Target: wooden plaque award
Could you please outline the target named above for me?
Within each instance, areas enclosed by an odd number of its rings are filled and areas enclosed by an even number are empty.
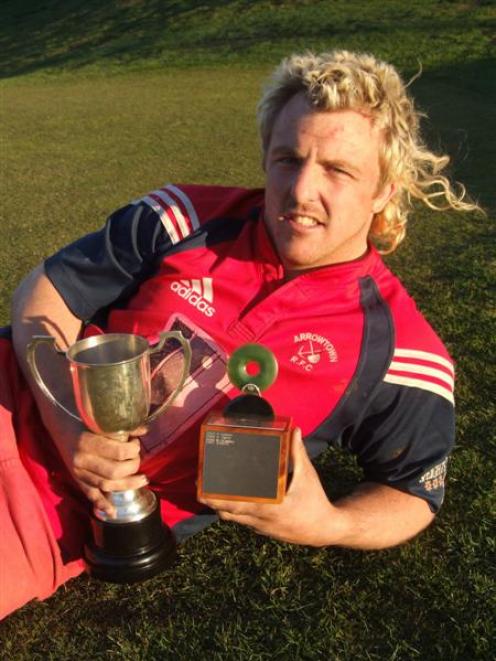
[[[201,427],[197,489],[198,496],[230,500],[275,503],[281,502],[286,490],[291,424],[291,418],[277,417],[268,401],[261,396],[261,392],[270,386],[276,379],[278,368],[276,359],[270,350],[258,344],[247,344],[236,350],[228,361],[227,369],[230,382],[243,392],[228,404],[223,411],[212,411]],[[254,364],[259,368],[255,376],[248,373],[247,367]]]

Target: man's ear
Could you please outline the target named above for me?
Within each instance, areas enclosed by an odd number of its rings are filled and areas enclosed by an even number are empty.
[[[372,208],[374,215],[381,212],[398,189],[397,183],[393,182],[385,185],[382,188],[376,195],[373,202]]]

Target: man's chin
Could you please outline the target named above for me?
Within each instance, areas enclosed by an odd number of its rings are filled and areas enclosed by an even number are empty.
[[[306,270],[315,268],[326,264],[325,257],[322,253],[322,241],[314,240],[310,241],[308,237],[295,239],[294,237],[288,238],[279,236],[275,237],[275,244],[276,250],[283,265],[286,270]]]
[[[314,268],[319,265],[310,256],[306,256],[299,254],[284,253],[283,255],[280,255],[283,266],[286,271],[303,271]]]

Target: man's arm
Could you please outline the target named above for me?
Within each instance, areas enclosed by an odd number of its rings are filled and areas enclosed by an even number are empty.
[[[21,283],[14,293],[12,301],[12,323],[14,347],[21,367],[28,378],[31,377],[25,360],[26,348],[34,334],[52,335],[60,346],[68,346],[76,340],[82,325],[81,320],[74,316],[44,273],[44,267],[40,265],[29,274]]]
[[[139,442],[136,438],[126,443],[93,434],[85,430],[84,426],[50,403],[35,384],[26,361],[26,348],[33,335],[50,335],[56,338],[58,345],[63,348],[70,346],[76,340],[81,328],[81,321],[70,310],[40,265],[25,278],[14,294],[11,317],[12,321],[13,342],[18,362],[30,386],[36,400],[43,422],[50,433],[64,462],[86,496],[99,508],[111,513],[112,508],[104,492],[114,490],[135,489],[146,484],[146,477],[136,474],[139,468]],[[42,368],[43,376],[51,389],[56,390],[57,397],[70,407],[68,394],[69,382],[64,377],[52,351],[43,345],[38,348],[38,363]]]
[[[369,483],[362,484],[350,495],[331,503],[324,491],[317,473],[306,452],[299,429],[294,431],[292,439],[292,457],[294,469],[290,486],[283,502],[277,505],[206,499],[204,503],[218,511],[220,518],[247,525],[259,533],[286,542],[315,546],[335,545],[366,550],[387,548],[407,541],[429,525],[434,516],[425,500],[384,485]]]

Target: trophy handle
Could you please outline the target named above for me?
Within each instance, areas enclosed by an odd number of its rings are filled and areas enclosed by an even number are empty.
[[[158,344],[149,351],[150,355],[159,351],[160,351],[167,340],[172,338],[177,340],[181,344],[184,354],[184,368],[180,379],[174,391],[169,396],[153,413],[149,414],[143,424],[146,424],[158,417],[160,414],[170,406],[182,388],[185,382],[190,370],[192,353],[190,344],[180,331],[161,332],[159,336],[160,338]]]
[[[46,385],[38,369],[36,362],[36,350],[39,345],[43,343],[50,344],[55,352],[65,356],[65,352],[57,346],[55,338],[51,336],[34,336],[27,347],[27,361],[32,374],[38,386],[46,397],[56,406],[62,409],[67,414],[78,421],[82,422],[82,419],[69,410],[56,399]]]

